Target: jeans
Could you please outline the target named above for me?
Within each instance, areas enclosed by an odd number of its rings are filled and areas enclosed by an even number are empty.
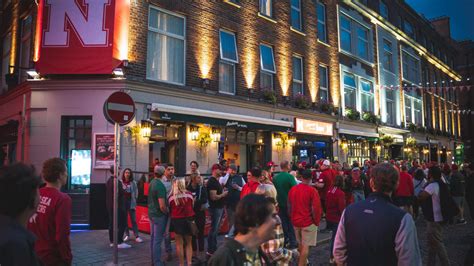
[[[223,213],[224,208],[208,208],[211,218],[211,227],[208,236],[208,252],[212,254],[217,250],[217,235],[219,231],[220,225],[222,219]]]
[[[427,221],[427,232],[428,252],[427,265],[435,265],[436,261],[436,256],[439,256],[441,265],[445,266],[450,264],[447,253],[443,241],[443,237],[442,226],[440,223]]]
[[[291,223],[290,218],[287,213],[287,212],[286,208],[285,210],[280,209],[278,214],[280,218],[284,234],[285,241],[285,244],[288,244],[290,249],[293,249],[298,247],[298,243],[297,243],[295,234],[293,226]]]
[[[354,203],[358,202],[359,201],[365,200],[365,195],[363,190],[354,190],[352,191],[354,198]]]
[[[234,235],[234,223],[235,219],[234,215],[235,211],[231,209],[233,208],[227,207],[226,210],[227,218],[229,227],[229,231],[227,235],[230,237],[233,237]]]
[[[161,244],[164,238],[166,228],[167,220],[167,216],[161,216],[163,217],[154,218],[150,218],[150,234],[151,258],[154,266],[159,266],[164,265],[162,261],[161,260]]]
[[[339,223],[329,222],[331,221],[326,221],[326,228],[332,231],[331,241],[330,244],[330,258],[333,258],[333,250],[335,237],[337,232],[338,224]]]
[[[168,215],[164,217],[166,217],[166,227],[164,236],[165,248],[165,249],[167,253],[171,253],[172,251],[171,241],[170,232],[170,219],[171,219],[169,215]]]
[[[118,217],[117,224],[118,230],[117,243],[120,244],[123,242],[123,238],[126,225],[126,212],[123,210],[118,209]],[[110,243],[113,243],[113,238],[114,234],[113,229],[113,210],[108,210],[109,226],[108,231],[109,229],[109,239]]]
[[[138,228],[136,220],[136,210],[130,208],[130,200],[126,200],[126,213],[127,211],[126,217],[130,216],[130,218],[132,225],[132,229],[134,233],[135,237],[137,237],[139,236],[138,232]],[[128,237],[130,235],[129,233],[128,220],[126,226],[125,231],[125,233]]]
[[[195,222],[198,229],[198,235],[192,237],[192,241],[193,251],[195,251],[199,250],[200,252],[204,251],[205,247],[204,238],[205,225],[206,221],[205,211],[195,211]]]

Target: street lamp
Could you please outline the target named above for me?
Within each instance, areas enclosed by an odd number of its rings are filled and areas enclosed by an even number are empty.
[[[146,120],[142,120],[141,123],[141,133],[142,137],[146,138],[150,138],[151,136],[151,131],[152,123],[150,121]]]
[[[190,125],[190,137],[192,141],[197,141],[198,137],[199,137],[199,127],[194,125]]]

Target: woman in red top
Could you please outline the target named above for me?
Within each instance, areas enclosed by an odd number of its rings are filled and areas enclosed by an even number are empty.
[[[171,211],[170,212],[171,216],[170,231],[175,232],[176,249],[179,260],[179,265],[184,265],[183,241],[185,244],[187,265],[192,265],[192,234],[191,223],[194,223],[194,213],[193,206],[194,202],[192,194],[186,190],[186,183],[185,178],[181,177],[173,180],[172,186],[169,198],[168,200]]]
[[[247,177],[248,181],[243,187],[241,191],[240,198],[241,199],[245,197],[247,195],[255,192],[257,188],[260,184],[259,180],[261,179],[262,173],[261,169],[259,167],[255,167],[253,168],[247,172]]]
[[[332,230],[332,236],[330,246],[330,263],[334,263],[333,260],[333,253],[332,253],[334,242],[335,237],[340,219],[341,219],[342,213],[346,206],[345,198],[345,194],[342,190],[343,182],[343,177],[339,175],[335,179],[334,186],[328,190],[326,197],[326,215],[327,229]]]

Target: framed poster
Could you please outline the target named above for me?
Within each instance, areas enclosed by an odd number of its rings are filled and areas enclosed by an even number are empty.
[[[94,161],[93,159],[94,165],[94,169],[110,169],[110,166],[114,166],[114,153],[115,135],[112,133],[95,133],[94,136]]]

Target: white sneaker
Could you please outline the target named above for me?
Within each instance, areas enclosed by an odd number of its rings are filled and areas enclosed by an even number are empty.
[[[135,240],[135,242],[140,243],[144,242],[142,241],[144,240],[139,237],[136,237]]]
[[[118,244],[118,249],[125,249],[133,247],[132,246],[125,243]]]
[[[126,234],[123,238],[123,241],[126,242],[129,240],[129,236],[127,235]]]

